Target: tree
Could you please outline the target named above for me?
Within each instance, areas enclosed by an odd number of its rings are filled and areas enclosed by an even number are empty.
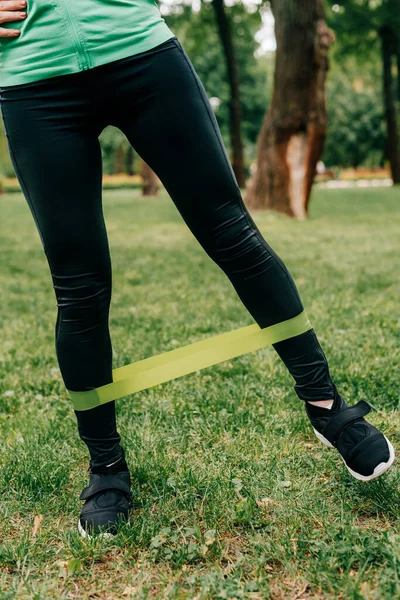
[[[120,174],[125,173],[125,162],[126,148],[124,142],[117,147],[115,154],[115,162],[114,173],[116,174]]]
[[[338,50],[344,55],[352,54],[357,56],[359,61],[364,67],[369,68],[370,55],[379,51],[381,58],[382,86],[386,127],[386,155],[389,161],[393,182],[400,183],[400,126],[396,112],[396,98],[400,97],[400,0],[329,0],[329,4],[336,9],[329,12],[329,22],[337,34],[338,44]],[[397,83],[394,75],[395,65],[397,65]]]
[[[131,176],[135,174],[134,167],[134,157],[135,155],[133,147],[129,144],[126,152],[125,161],[125,167],[127,174]]]
[[[298,218],[306,218],[311,189],[317,163],[322,153],[326,132],[325,79],[328,66],[327,52],[334,36],[325,23],[322,0],[305,0],[301,3],[295,0],[274,0],[271,4],[275,19],[275,31],[277,44],[273,96],[258,138],[255,170],[247,188],[245,202],[248,207],[255,209],[264,208],[273,209]]]
[[[381,94],[376,84],[380,64],[376,56],[371,56],[368,71],[360,68],[353,56],[341,57],[340,60],[331,59],[330,74],[326,85],[327,107],[327,135],[322,158],[327,167],[338,166],[356,168],[360,166],[371,167],[384,167],[386,137],[385,130],[384,109]]]
[[[241,131],[242,112],[241,107],[239,77],[235,51],[233,43],[231,28],[231,24],[225,11],[224,0],[212,0],[212,4],[214,8],[215,12],[219,35],[224,52],[230,91],[229,114],[230,112],[230,129],[233,158],[232,167],[239,187],[245,187],[245,173],[243,147]]]
[[[191,60],[206,90],[208,97],[217,97],[221,100],[216,116],[231,162],[234,163],[234,154],[232,143],[230,108],[232,95],[228,77],[225,55],[216,23],[215,11],[211,2],[200,3],[200,10],[193,10],[191,5],[183,3],[165,5],[166,13],[164,17],[168,25],[180,40]],[[247,158],[251,153],[259,132],[270,95],[270,71],[271,56],[266,56],[256,59],[255,54],[259,47],[255,35],[262,25],[260,10],[254,5],[250,6],[238,2],[228,7],[224,5],[224,10],[229,18],[232,39],[240,82],[241,133],[244,147],[246,175],[248,175]]]
[[[153,196],[157,195],[159,187],[159,180],[155,173],[143,159],[141,159],[142,191],[142,196]]]
[[[400,155],[399,134],[396,111],[394,89],[394,83],[392,73],[392,59],[395,55],[395,36],[391,26],[384,24],[379,30],[382,46],[383,68],[383,92],[387,130],[387,156],[390,164],[393,183],[400,184]]]

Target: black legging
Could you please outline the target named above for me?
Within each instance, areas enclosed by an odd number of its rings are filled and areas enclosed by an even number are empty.
[[[0,89],[1,107],[13,166],[37,227],[50,268],[57,301],[56,352],[65,387],[72,391],[86,391],[112,382],[112,350],[108,322],[111,293],[111,269],[109,247],[102,209],[102,159],[99,135],[106,126],[113,125],[123,132],[138,153],[160,178],[187,225],[206,252],[228,277],[241,300],[260,327],[266,327],[296,316],[304,309],[294,282],[283,262],[263,238],[245,206],[225,149],[217,122],[202,84],[181,44],[174,38],[151,50],[86,71]],[[330,376],[327,362],[314,330],[273,345],[294,378],[296,394],[303,400],[320,400],[333,398],[335,386]],[[122,452],[115,421],[115,401],[88,411],[76,412],[80,437],[88,446],[94,467],[117,459]]]

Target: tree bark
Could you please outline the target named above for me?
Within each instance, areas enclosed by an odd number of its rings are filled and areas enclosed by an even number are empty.
[[[393,183],[400,184],[400,151],[397,125],[396,112],[392,71],[392,57],[395,53],[394,37],[390,26],[385,25],[379,30],[382,44],[383,68],[383,91],[386,123],[387,129],[387,157],[389,161]]]
[[[310,195],[317,163],[321,156],[326,134],[325,80],[328,67],[328,49],[334,39],[333,32],[327,27],[324,16],[323,0],[273,0],[272,7],[275,19],[275,31],[277,44],[273,96],[258,138],[255,169],[246,189],[245,202],[248,208],[275,210],[296,218],[304,219],[307,215]]]
[[[159,188],[159,179],[155,173],[143,159],[141,159],[142,164],[141,168],[142,182],[142,196],[156,196]]]
[[[246,180],[244,161],[243,145],[241,133],[241,129],[242,113],[240,99],[240,87],[237,63],[232,38],[232,34],[230,22],[226,14],[223,0],[211,0],[216,14],[218,30],[224,52],[230,89],[229,116],[230,114],[230,133],[233,157],[233,162],[232,167],[239,187],[244,189]]]

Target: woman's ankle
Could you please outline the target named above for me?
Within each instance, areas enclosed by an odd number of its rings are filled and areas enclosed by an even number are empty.
[[[95,473],[100,472],[109,472],[109,473],[129,470],[126,461],[124,448],[120,445],[118,449],[119,450],[118,454],[99,456],[91,456],[90,460],[90,464],[89,468],[91,472]]]
[[[332,408],[334,401],[333,397],[332,399],[316,401],[307,401],[308,403],[318,407],[326,408],[328,409]]]

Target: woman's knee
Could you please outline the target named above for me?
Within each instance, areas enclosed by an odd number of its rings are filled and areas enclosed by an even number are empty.
[[[239,200],[222,206],[217,212],[218,218],[211,222],[207,235],[207,252],[216,263],[228,274],[238,274],[242,277],[246,278],[258,273],[260,267],[264,269],[272,258],[271,249],[248,214],[245,208]]]
[[[93,270],[72,269],[67,273],[64,268],[60,273],[52,273],[53,283],[58,307],[61,314],[60,320],[65,331],[66,327],[69,332],[77,333],[91,325],[95,325],[107,318],[111,299],[111,277],[109,271],[103,273]]]

